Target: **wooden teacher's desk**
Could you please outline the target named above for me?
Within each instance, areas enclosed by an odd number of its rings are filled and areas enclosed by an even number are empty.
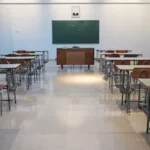
[[[57,65],[61,65],[61,68],[63,68],[63,65],[88,65],[88,68],[90,68],[90,65],[94,65],[94,48],[69,48],[65,49],[61,48],[57,48]]]

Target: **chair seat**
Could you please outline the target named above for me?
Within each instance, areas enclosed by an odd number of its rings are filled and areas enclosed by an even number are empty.
[[[6,85],[0,85],[0,90],[4,89],[5,87],[6,89]]]

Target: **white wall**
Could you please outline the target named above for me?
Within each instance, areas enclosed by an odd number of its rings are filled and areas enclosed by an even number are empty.
[[[11,20],[12,22],[10,7],[6,6],[7,5],[3,6],[0,5],[0,53],[7,53],[13,48],[12,29],[12,24]]]
[[[81,16],[80,20],[100,20],[100,44],[78,45],[81,47],[89,47],[87,46],[94,47],[100,49],[131,49],[135,52],[142,52],[146,56],[150,56],[149,47],[150,49],[150,41],[149,43],[150,35],[150,5],[140,4],[106,4],[101,5],[95,4],[80,4],[81,10]],[[58,47],[67,46],[65,45],[52,45],[52,33],[51,20],[72,20],[71,15],[71,4],[64,4],[40,5],[42,4],[35,5],[31,4],[25,5],[18,5],[12,4],[14,5],[6,5],[10,8],[4,16],[11,16],[11,23],[12,31],[8,31],[13,43],[10,50],[21,49],[41,50],[48,49],[50,52],[50,58],[54,59],[56,56],[56,48]],[[3,11],[0,11],[0,17],[2,14],[5,10],[5,5],[0,5],[0,9],[3,8]],[[8,45],[10,41],[5,41]],[[70,47],[74,45],[66,45]],[[0,42],[0,48],[2,47]],[[1,23],[1,16],[0,21]],[[0,34],[1,36],[1,29]]]

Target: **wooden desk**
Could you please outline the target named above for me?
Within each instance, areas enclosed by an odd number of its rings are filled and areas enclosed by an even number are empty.
[[[63,65],[88,65],[88,68],[90,68],[90,65],[94,65],[94,48],[70,48],[66,49],[58,48],[57,51],[57,65],[61,65],[61,68],[63,68]]]

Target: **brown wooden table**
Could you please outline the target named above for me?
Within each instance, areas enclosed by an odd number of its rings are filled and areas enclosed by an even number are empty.
[[[61,48],[57,48],[57,65],[61,65],[62,70],[63,69],[63,65],[88,65],[88,68],[90,68],[90,65],[94,65],[94,48],[69,48],[65,49]]]

